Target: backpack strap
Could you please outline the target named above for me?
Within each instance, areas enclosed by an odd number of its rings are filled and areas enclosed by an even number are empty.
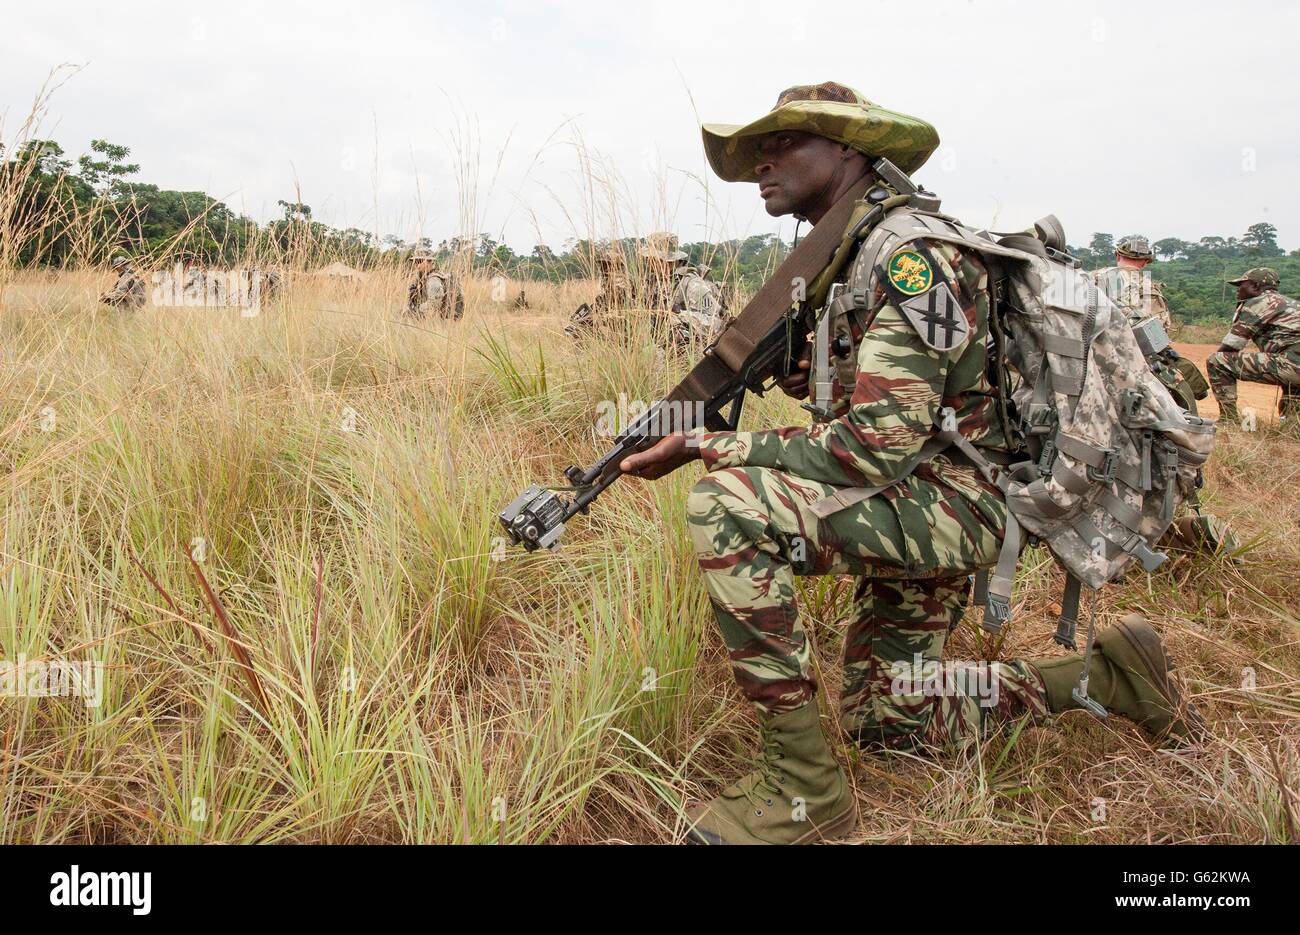
[[[833,493],[814,502],[809,508],[813,514],[823,519],[866,500],[900,483],[911,475],[917,467],[951,448],[957,448],[977,469],[987,481],[998,486],[1004,496],[1009,488],[1010,476],[996,464],[988,459],[958,431],[955,410],[951,407],[941,407],[936,416],[936,431],[908,461],[890,483],[869,487],[848,487],[838,489]]]
[[[1078,578],[1067,572],[1061,600],[1061,612],[1058,618],[1058,626],[1053,638],[1055,642],[1071,650],[1076,650],[1076,631],[1082,584]]]

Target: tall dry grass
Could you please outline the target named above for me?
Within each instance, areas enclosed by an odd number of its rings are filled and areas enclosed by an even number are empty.
[[[402,280],[390,274],[347,288],[300,276],[284,302],[247,319],[234,310],[150,308],[130,315],[95,306],[92,274],[20,274],[5,295],[0,374],[0,659],[94,659],[105,666],[104,701],[95,709],[72,697],[0,700],[0,841],[671,841],[680,830],[678,805],[744,767],[752,720],[732,687],[689,549],[682,508],[694,471],[654,484],[616,484],[555,556],[504,551],[494,513],[529,481],[555,482],[563,465],[593,457],[596,406],[621,394],[649,400],[685,366],[642,341],[581,353],[560,333],[568,310],[593,284],[527,285],[534,308],[520,313],[492,301],[488,282],[469,281],[465,321],[401,324]],[[1104,593],[1104,617],[1140,609],[1166,633],[1213,731],[1207,743],[1181,752],[1155,752],[1131,725],[1070,713],[1056,725],[999,734],[959,757],[849,756],[865,816],[857,838],[872,841],[1295,841],[1297,755],[1299,440],[1272,431],[1225,434],[1209,475],[1208,500],[1248,544],[1244,565],[1192,554]],[[1060,583],[1047,562],[1029,563],[1017,593],[1018,613],[1005,639],[991,644],[968,619],[952,642],[951,656],[1003,658],[1053,652],[1047,615]],[[806,581],[804,595],[824,680],[833,692],[847,586]],[[798,420],[790,404],[760,401],[750,423]],[[202,562],[186,557],[202,538]]]

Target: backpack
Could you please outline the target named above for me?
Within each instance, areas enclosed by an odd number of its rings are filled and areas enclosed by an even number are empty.
[[[1201,468],[1214,448],[1215,422],[1186,412],[1151,368],[1126,316],[1065,251],[1065,234],[1054,215],[1035,222],[1034,233],[996,234],[973,230],[938,212],[937,199],[881,221],[863,244],[863,251],[874,257],[893,236],[921,236],[978,252],[987,267],[992,294],[990,341],[1003,424],[1012,437],[1012,463],[997,465],[958,431],[955,410],[940,408],[933,436],[887,486],[843,490],[812,505],[813,512],[822,517],[891,486],[934,456],[954,447],[1003,491],[1008,508],[1006,531],[995,570],[975,575],[975,601],[984,607],[982,628],[996,634],[1009,618],[1013,583],[1023,544],[1043,545],[1067,574],[1055,641],[1074,650],[1081,590],[1113,582],[1138,562],[1152,572],[1168,558],[1154,547],[1173,523],[1179,503],[1194,498],[1201,484]]]
[[[1064,251],[1064,233],[1051,215],[1035,224],[1035,234],[991,235],[962,230],[964,245],[980,252],[989,263],[994,302],[994,339],[1004,365],[1002,383],[1008,424],[1017,432],[1021,459],[998,472],[971,446],[950,438],[1004,489],[1009,512],[1005,538],[994,574],[977,578],[976,599],[984,603],[983,629],[997,633],[1008,618],[1013,579],[1023,541],[1044,545],[1068,575],[1055,641],[1073,649],[1081,588],[1095,589],[1121,576],[1137,562],[1152,572],[1168,558],[1154,546],[1172,524],[1180,502],[1195,496],[1215,440],[1215,422],[1185,412],[1150,367],[1125,315]]]

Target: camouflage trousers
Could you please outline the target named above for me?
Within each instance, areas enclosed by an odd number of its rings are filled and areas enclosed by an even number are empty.
[[[911,477],[887,492],[820,519],[810,506],[837,489],[764,467],[717,469],[695,486],[687,503],[692,539],[735,677],[743,693],[764,712],[775,713],[796,709],[816,695],[809,638],[796,605],[794,576],[835,574],[860,576],[844,639],[841,726],[850,737],[866,745],[955,747],[975,739],[988,724],[1024,714],[1044,718],[1048,712],[1044,687],[1037,673],[1025,662],[940,664],[945,640],[966,605],[969,573],[995,563],[1006,515],[1001,498],[992,492],[972,500],[931,481]]]
[[[1284,395],[1300,391],[1300,348],[1294,347],[1282,353],[1246,352],[1229,353],[1218,350],[1207,358],[1207,372],[1214,395],[1221,405],[1227,403],[1235,405],[1237,398],[1237,384],[1238,380],[1282,386]]]

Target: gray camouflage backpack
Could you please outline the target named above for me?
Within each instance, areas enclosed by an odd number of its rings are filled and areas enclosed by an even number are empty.
[[[954,410],[940,409],[933,435],[897,476],[902,477],[944,450],[955,447],[1004,492],[1009,511],[1005,536],[995,571],[976,575],[975,602],[984,606],[983,629],[996,634],[1009,617],[1013,582],[1023,544],[1043,544],[1067,574],[1055,640],[1073,650],[1081,592],[1117,579],[1137,561],[1149,572],[1167,560],[1154,546],[1172,524],[1179,503],[1195,494],[1214,442],[1215,422],[1188,414],[1150,367],[1125,315],[1065,251],[1065,237],[1059,221],[1051,215],[1035,223],[1034,233],[995,235],[969,228],[937,210],[937,198],[886,218],[867,236],[857,261],[872,265],[891,237],[908,236],[948,242],[979,253],[987,266],[993,301],[989,352],[996,366],[1002,422],[1016,439],[1011,465],[997,465],[959,433]],[[822,517],[886,488],[846,489],[811,506]],[[818,327],[814,374],[824,373],[828,335]],[[890,178],[896,190],[918,192],[904,175]],[[1098,711],[1086,698],[1086,668],[1078,700]],[[1088,633],[1090,655],[1094,632],[1095,612]]]
[[[1096,588],[1119,577],[1137,561],[1150,572],[1167,559],[1154,545],[1172,524],[1179,502],[1195,494],[1214,442],[1215,422],[1187,414],[1150,368],[1125,316],[1065,252],[1060,223],[1050,215],[1035,224],[1036,235],[1006,235],[995,241],[987,235],[963,230],[964,243],[986,255],[995,287],[996,322],[1005,361],[1020,379],[1014,389],[1004,380],[1009,410],[1018,418],[1024,459],[994,475],[1006,494],[1010,517],[998,564],[988,583],[977,581],[977,599],[985,602],[983,628],[996,633],[1008,618],[1013,578],[1024,535],[1046,547],[1068,575],[1056,641],[1073,649],[1081,587]]]

